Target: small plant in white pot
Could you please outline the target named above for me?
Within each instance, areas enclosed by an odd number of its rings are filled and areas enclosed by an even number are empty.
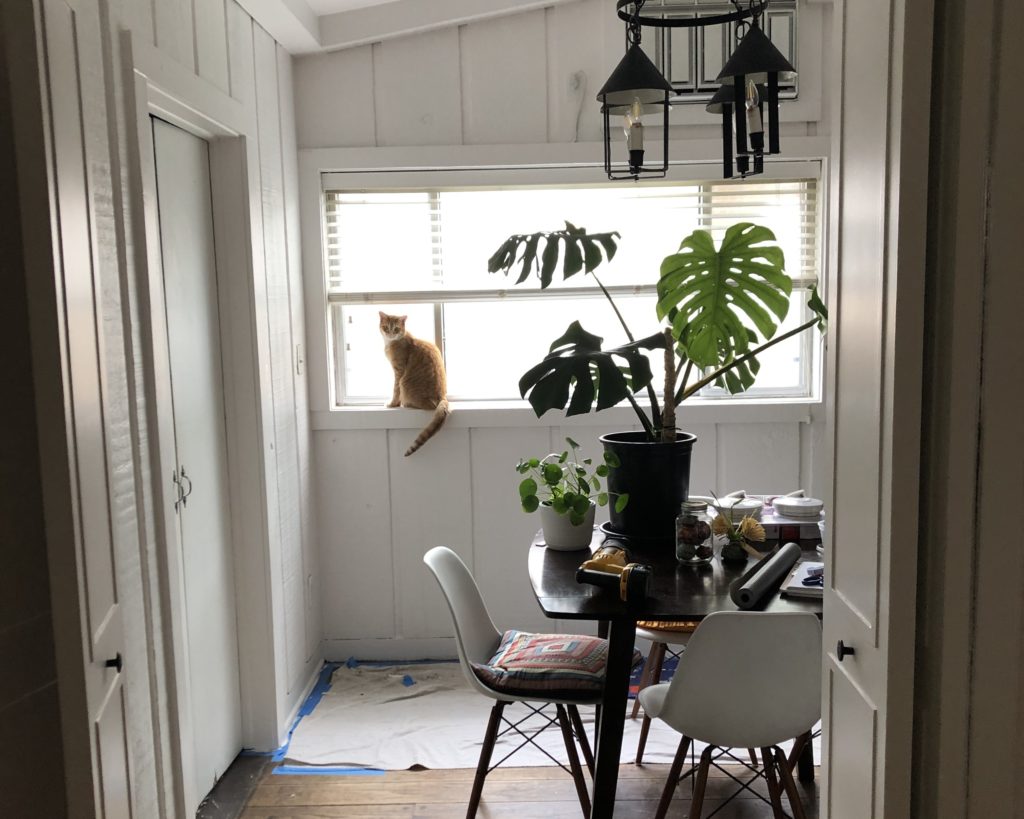
[[[619,466],[617,456],[611,452],[605,452],[603,462],[595,466],[590,458],[579,458],[580,445],[571,438],[565,438],[569,448],[559,453],[550,453],[542,458],[523,458],[518,463],[515,470],[524,476],[518,488],[522,509],[529,514],[540,509],[544,540],[548,548],[559,550],[575,550],[587,547],[591,543],[596,506],[606,506],[611,496],[602,486],[601,480],[607,478],[611,470]],[[625,508],[629,498],[628,494],[615,495],[614,507],[618,512]]]

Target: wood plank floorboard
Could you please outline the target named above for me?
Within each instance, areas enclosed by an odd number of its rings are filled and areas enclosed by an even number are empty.
[[[460,819],[464,816],[474,773],[472,769],[397,771],[371,776],[329,776],[275,775],[267,768],[242,812],[242,819]],[[582,815],[571,779],[556,767],[537,768],[499,768],[488,775],[477,819],[579,819]],[[615,819],[648,819],[653,815],[668,772],[668,765],[621,765]],[[771,808],[747,790],[715,812],[738,787],[726,774],[713,770],[709,778],[703,813],[705,818],[714,812],[715,819],[771,819]],[[674,819],[690,816],[691,779],[684,779],[678,786],[668,817]],[[818,785],[798,783],[808,819],[818,819]],[[734,765],[727,769],[744,780],[751,778]],[[762,779],[755,790],[767,796]]]

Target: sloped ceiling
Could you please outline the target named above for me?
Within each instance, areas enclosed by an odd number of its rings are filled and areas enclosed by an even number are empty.
[[[579,0],[238,0],[241,6],[281,44],[294,54],[343,49],[431,30]]]

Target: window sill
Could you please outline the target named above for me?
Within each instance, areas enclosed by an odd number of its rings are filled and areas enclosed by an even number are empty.
[[[636,416],[629,406],[619,406],[604,410],[599,414],[592,413],[566,418],[563,412],[553,411],[538,419],[529,405],[522,401],[498,402],[452,402],[452,414],[445,424],[460,428],[544,426],[630,428],[637,425]],[[682,429],[688,424],[777,423],[793,422],[810,423],[815,409],[822,405],[819,399],[707,399],[687,401],[677,412]],[[421,429],[428,411],[376,406],[349,406],[327,411],[311,412],[312,430],[385,429]]]

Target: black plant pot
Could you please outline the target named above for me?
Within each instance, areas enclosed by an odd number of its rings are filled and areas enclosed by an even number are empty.
[[[612,533],[622,536],[631,546],[674,546],[675,531],[674,526],[681,504],[688,496],[691,450],[697,436],[683,432],[678,433],[675,442],[649,442],[642,430],[606,434],[599,438],[605,449],[618,457],[620,466],[609,473],[608,484],[612,496],[609,527]],[[614,510],[615,494],[628,493],[630,497],[625,509],[618,513]]]

